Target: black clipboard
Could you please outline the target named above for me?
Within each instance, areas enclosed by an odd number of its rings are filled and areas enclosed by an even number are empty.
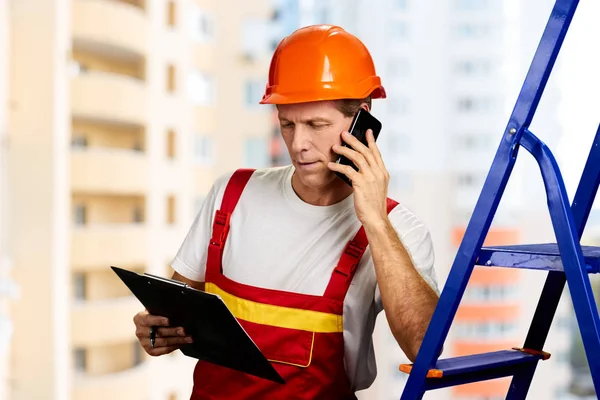
[[[171,326],[182,326],[187,334],[193,338],[193,343],[182,345],[180,349],[185,355],[279,383],[286,383],[252,340],[219,296],[195,289],[181,282],[148,274],[141,274],[112,266],[112,269],[144,306],[150,314],[163,316],[168,318]]]

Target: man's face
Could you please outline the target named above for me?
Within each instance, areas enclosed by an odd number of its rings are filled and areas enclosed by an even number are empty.
[[[331,101],[316,102],[284,105],[278,105],[280,126],[283,138],[287,147],[298,177],[304,185],[313,188],[319,188],[327,185],[338,177],[327,167],[327,163],[336,160],[338,155],[332,151],[332,145],[341,143],[341,132],[349,129],[352,119],[344,116]]]

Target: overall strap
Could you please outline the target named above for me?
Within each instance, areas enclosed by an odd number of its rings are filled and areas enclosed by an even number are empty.
[[[368,245],[368,241],[363,225],[352,239],[348,242],[340,258],[336,267],[333,272],[324,294],[324,297],[343,302],[356,271],[358,265]],[[386,203],[387,208],[388,215],[398,204],[395,200],[388,198]]]
[[[224,246],[229,232],[231,216],[240,198],[242,193],[255,169],[238,169],[232,175],[226,187],[220,209],[216,211],[213,223],[212,234],[208,249],[206,272],[207,278],[214,274],[220,274],[222,271],[222,255]]]

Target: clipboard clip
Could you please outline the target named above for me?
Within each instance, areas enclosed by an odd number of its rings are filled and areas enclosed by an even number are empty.
[[[187,284],[179,281],[162,277],[148,273],[144,273],[144,275],[160,281],[178,286],[182,288],[185,288],[190,287]]]

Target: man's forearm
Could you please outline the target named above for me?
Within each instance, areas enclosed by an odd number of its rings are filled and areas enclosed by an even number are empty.
[[[390,222],[387,219],[371,226],[365,225],[365,231],[368,238],[385,313],[392,332],[397,341],[411,362],[415,359],[438,300],[438,295],[421,276],[414,266],[407,252]]]

